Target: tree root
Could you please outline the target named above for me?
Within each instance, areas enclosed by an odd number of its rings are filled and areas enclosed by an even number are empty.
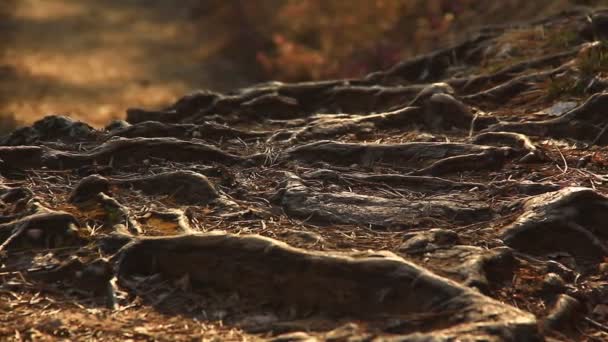
[[[437,81],[443,77],[448,67],[460,61],[470,61],[476,59],[483,45],[488,41],[495,37],[497,33],[485,33],[471,39],[466,40],[452,47],[440,50],[408,60],[401,62],[384,72],[378,72],[368,75],[365,80],[371,83],[391,84],[404,82]]]
[[[18,248],[32,247],[39,248],[56,248],[73,245],[78,245],[81,241],[78,232],[80,225],[74,216],[65,212],[53,211],[40,207],[35,213],[17,219],[10,222],[0,224],[0,244],[4,243],[8,238],[13,239],[8,247],[13,249]],[[17,236],[12,236],[16,231],[21,231]]]
[[[451,86],[458,90],[459,94],[464,95],[478,92],[485,88],[494,84],[504,84],[527,70],[536,68],[549,66],[558,67],[563,64],[564,60],[575,57],[579,50],[579,47],[571,50],[520,62],[503,68],[494,73],[469,77],[453,78],[445,81]]]
[[[410,173],[412,175],[422,175],[439,176],[452,173],[475,170],[500,170],[512,152],[509,148],[503,150],[490,150],[475,154],[470,154],[454,156],[441,159],[426,167]]]
[[[351,165],[355,164],[369,166],[379,163],[398,165],[405,167],[417,167],[438,160],[451,157],[488,152],[487,156],[504,155],[511,149],[460,143],[436,143],[418,142],[399,144],[365,144],[343,143],[328,141],[319,141],[313,143],[302,145],[287,149],[281,159],[286,160],[296,160],[309,163],[320,162],[325,162],[335,165]]]
[[[422,250],[418,249],[411,249],[401,250],[411,255],[414,254],[423,253],[429,264],[439,272],[448,276],[467,286],[475,288],[484,293],[489,293],[491,289],[497,287],[502,283],[511,281],[516,263],[510,248],[496,248],[488,250],[472,246],[461,245],[449,246],[449,244],[438,244],[434,242],[426,245]],[[414,241],[415,244],[421,244],[421,241]]]
[[[289,215],[322,224],[339,223],[377,226],[381,227],[398,226],[415,226],[422,223],[421,218],[432,219],[444,219],[448,218],[452,221],[465,223],[487,218],[492,214],[489,208],[482,203],[467,199],[448,196],[416,201],[392,199],[348,193],[329,193],[315,192],[306,187],[299,178],[291,175],[274,197],[282,206],[285,212]]]
[[[81,153],[60,151],[46,147],[32,146],[0,147],[0,157],[9,167],[22,169],[46,167],[53,169],[74,168],[94,164],[111,164],[115,166],[122,164],[131,164],[151,159],[161,159],[180,162],[194,162],[199,161],[232,164],[244,161],[242,157],[230,154],[210,145],[197,142],[179,140],[172,138],[134,138],[132,139],[117,139],[109,141],[88,152]],[[0,173],[2,170],[2,165],[0,165]]]
[[[453,91],[446,83],[428,85],[422,88],[406,107],[402,104],[396,106],[397,109],[384,113],[364,115],[318,115],[312,116],[307,124],[290,134],[282,132],[271,140],[286,139],[290,142],[297,141],[305,141],[317,139],[335,138],[347,134],[367,134],[375,131],[416,126],[420,126],[430,130],[435,130],[457,128],[469,128],[473,119],[473,115],[468,107],[452,96]],[[347,102],[353,105],[353,100]]]
[[[194,233],[196,231],[190,225],[183,211],[176,209],[164,211],[152,210],[148,212],[138,219],[144,222],[146,228],[145,230],[148,235],[153,235],[149,233],[156,235],[174,235]]]
[[[485,145],[492,145],[497,144],[503,146],[508,146],[512,148],[517,152],[524,155],[518,162],[536,162],[546,160],[546,156],[534,145],[528,137],[522,134],[506,132],[486,132],[478,135],[473,138],[472,142],[476,144]]]
[[[459,314],[441,323],[441,335],[464,334],[481,335],[498,333],[521,338],[531,338],[536,329],[533,316],[500,303],[431,273],[389,253],[333,254],[300,250],[274,240],[257,236],[239,236],[220,233],[214,234],[159,238],[141,238],[123,248],[118,266],[118,280],[126,284],[132,275],[150,275],[158,273],[169,279],[177,279],[187,275],[194,287],[215,289],[227,293],[235,292],[260,304],[272,304],[279,307],[289,307],[298,312],[308,312],[352,315],[367,317],[378,315],[400,315],[457,310]]]
[[[76,290],[89,292],[94,296],[104,295],[110,285],[110,281],[114,275],[111,266],[106,260],[98,259],[88,262],[82,260],[75,256],[49,269],[35,270],[27,272],[26,277],[33,280],[50,283],[63,282],[69,284]]]
[[[409,190],[423,193],[432,192],[447,192],[457,190],[470,190],[476,188],[482,189],[486,186],[480,183],[458,182],[452,181],[436,177],[403,175],[397,174],[375,174],[353,173],[338,172],[326,169],[321,169],[302,174],[302,179],[311,179],[334,182],[342,180],[345,182],[357,182],[367,184],[384,184],[393,187],[405,188]]]
[[[570,67],[567,63],[562,66],[552,69],[524,75],[516,77],[494,87],[471,95],[462,96],[462,100],[466,103],[477,103],[482,102],[496,105],[501,104],[531,88],[533,84],[544,80],[566,70]]]
[[[582,314],[582,305],[578,300],[566,294],[562,294],[558,298],[555,303],[548,316],[544,319],[543,324],[545,329],[564,331],[575,328],[577,318]]]
[[[146,177],[139,177],[124,179],[115,179],[110,182],[122,186],[132,187],[149,195],[168,195],[175,199],[177,203],[199,205],[206,205],[221,197],[221,196],[207,177],[197,173],[189,171],[174,171]]]
[[[534,255],[545,255],[550,253],[563,252],[570,254],[580,266],[597,265],[608,255],[608,246],[605,242],[608,238],[608,231],[604,230],[605,215],[608,204],[608,199],[591,189],[583,188],[566,188],[559,191],[548,193],[534,197],[526,201],[523,206],[524,212],[515,222],[504,228],[502,236],[506,244],[520,251]]]
[[[146,138],[169,137],[183,139],[192,139],[194,138],[217,141],[222,139],[243,138],[241,139],[260,138],[268,137],[269,132],[250,132],[238,130],[230,127],[214,123],[204,123],[200,125],[190,124],[170,124],[153,121],[147,121],[132,125],[116,130],[109,135],[108,140],[115,136],[129,138],[145,137]]]
[[[588,141],[594,144],[603,145],[608,144],[608,135],[601,134],[604,126],[606,125],[606,119],[601,114],[608,103],[608,93],[599,93],[591,96],[586,102],[557,118],[542,121],[506,122],[500,123],[489,127],[487,131],[496,131],[515,132],[533,136],[537,136],[559,138],[567,138]]]
[[[119,179],[107,178],[97,175],[93,175],[82,179],[73,191],[70,197],[70,202],[75,203],[82,202],[96,196],[99,192],[110,193],[111,186],[117,186],[137,189],[148,195],[159,195],[172,196],[176,202],[184,204],[205,205],[219,198],[220,195],[208,179],[203,175],[189,171],[174,171],[151,176],[127,178]]]

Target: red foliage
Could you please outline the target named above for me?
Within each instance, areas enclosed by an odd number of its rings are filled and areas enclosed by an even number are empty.
[[[461,32],[484,24],[498,24],[509,20],[528,19],[570,6],[568,0],[540,0],[536,1],[506,0],[498,2],[479,0],[302,0],[277,1],[263,1],[263,6],[246,4],[246,13],[256,32],[272,44],[272,48],[263,47],[256,53],[257,61],[269,78],[292,81],[339,77],[353,77],[388,67],[406,57],[428,51],[453,42],[462,36]]]

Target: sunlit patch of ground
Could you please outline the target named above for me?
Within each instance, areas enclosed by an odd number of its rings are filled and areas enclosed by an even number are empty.
[[[19,0],[1,36],[8,36],[10,40],[0,60],[1,71],[0,88],[3,98],[0,104],[0,115],[13,113],[18,120],[27,123],[51,113],[66,114],[100,126],[115,118],[121,118],[128,107],[158,107],[166,105],[192,89],[218,86],[218,81],[213,80],[205,70],[211,68],[207,60],[223,47],[225,40],[217,35],[206,37],[200,22],[188,21],[188,1],[180,2],[179,7],[173,1],[111,0],[104,1],[84,0]]]

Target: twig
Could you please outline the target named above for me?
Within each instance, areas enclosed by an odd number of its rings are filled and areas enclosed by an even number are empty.
[[[118,300],[116,296],[116,279],[114,276],[114,278],[109,281],[108,280],[106,291],[106,306],[110,309],[115,311],[118,307]]]
[[[21,233],[25,230],[26,226],[27,225],[22,223],[22,224],[15,228],[12,233],[0,246],[0,255],[6,247],[14,240],[21,235]]]
[[[560,149],[556,146],[555,147],[556,149],[560,155],[562,160],[564,164],[564,168],[562,171],[560,167],[560,169],[562,172],[562,174],[565,174],[568,170],[568,165],[566,160]],[[559,166],[558,167],[559,169]]]
[[[597,181],[602,182],[608,182],[608,178],[605,177],[589,171],[585,169],[585,170],[580,169],[576,169],[578,172],[586,176],[590,176],[594,177]]]
[[[585,321],[589,322],[588,323],[601,330],[608,333],[608,326],[598,322],[588,317],[584,317]]]
[[[606,123],[602,129],[595,138],[589,146],[590,147],[596,144],[601,138],[604,134],[608,128],[608,123]]]

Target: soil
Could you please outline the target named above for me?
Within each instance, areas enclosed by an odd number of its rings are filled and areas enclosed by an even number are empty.
[[[518,26],[485,28],[473,38],[358,79],[286,84],[274,81],[228,92],[196,91],[166,107],[134,103],[124,121],[115,121],[100,129],[64,116],[49,116],[0,139],[0,299],[0,338],[8,340],[43,340],[388,341],[605,341],[608,337],[608,234],[606,230],[608,125],[602,113],[608,98],[606,76],[608,70],[606,12],[579,9]]]

